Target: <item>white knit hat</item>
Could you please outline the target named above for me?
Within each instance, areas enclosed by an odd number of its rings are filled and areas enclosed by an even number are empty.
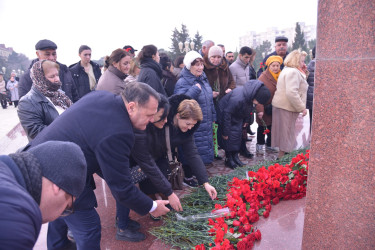
[[[210,48],[208,54],[208,58],[212,57],[213,56],[218,56],[223,57],[223,51],[221,47],[219,46],[213,46],[211,47]]]
[[[197,52],[195,51],[192,51],[188,52],[185,56],[183,61],[185,66],[189,71],[191,66],[191,65],[194,60],[198,58],[203,59],[201,55]]]

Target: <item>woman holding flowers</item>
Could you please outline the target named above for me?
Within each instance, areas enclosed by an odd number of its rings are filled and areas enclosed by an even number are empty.
[[[280,74],[281,73],[280,66],[284,60],[279,56],[270,56],[266,62],[267,69],[263,72],[259,78],[269,90],[271,94],[271,98],[269,100],[265,105],[261,104],[256,105],[256,111],[257,115],[256,117],[256,121],[258,125],[257,134],[257,140],[256,149],[257,153],[263,154],[265,145],[266,143],[267,149],[274,150],[271,146],[271,131],[270,133],[272,122],[272,106],[271,104],[276,88],[277,81]],[[267,139],[265,142],[265,137],[267,134]]]
[[[273,137],[271,143],[272,147],[279,147],[279,151],[278,158],[282,157],[287,152],[294,150],[296,142],[295,127],[295,123],[299,113],[302,113],[304,117],[307,114],[306,103],[307,90],[308,86],[306,80],[308,72],[304,62],[307,54],[306,52],[299,50],[293,50],[286,58],[284,62],[285,66],[278,79],[277,86],[272,103],[272,131]]]

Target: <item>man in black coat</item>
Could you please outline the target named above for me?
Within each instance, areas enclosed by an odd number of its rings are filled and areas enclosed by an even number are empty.
[[[265,71],[267,68],[265,64],[267,60],[270,56],[277,55],[283,58],[283,62],[284,61],[286,57],[289,53],[287,50],[288,50],[288,38],[284,36],[277,36],[275,39],[275,51],[270,54],[266,55],[262,63],[263,68],[262,66],[258,71],[257,74],[257,78],[259,78],[263,71]],[[284,63],[283,63],[280,66],[281,71],[284,67]]]
[[[77,89],[79,98],[94,90],[101,76],[101,70],[98,64],[92,61],[91,60],[91,48],[86,45],[81,45],[79,49],[79,56],[81,60],[75,64],[68,66],[74,80],[75,85]]]
[[[42,223],[50,222],[63,215],[67,215],[73,212],[73,200],[81,194],[85,185],[85,179],[87,168],[84,156],[82,151],[76,144],[69,142],[50,141],[41,144],[31,149],[27,152],[24,152],[0,156],[0,243],[1,249],[33,249],[34,245],[38,238]]]
[[[34,63],[39,60],[49,60],[57,63],[60,68],[59,73],[59,77],[62,84],[61,88],[70,99],[75,103],[79,98],[78,93],[71,74],[67,66],[58,62],[57,61],[57,52],[56,54],[57,45],[53,42],[49,40],[45,39],[40,41],[35,45],[36,53],[38,58],[33,60],[29,68],[20,78],[19,85],[18,83],[19,98],[25,95],[30,91],[32,84],[32,80],[30,76],[30,70]]]
[[[68,141],[73,142],[80,146],[85,156],[88,170],[85,189],[81,195],[74,203],[75,213],[65,218],[64,221],[72,232],[78,249],[100,249],[101,228],[99,216],[95,209],[97,202],[94,192],[95,186],[93,176],[95,172],[104,179],[109,187],[116,201],[142,215],[149,213],[156,217],[164,214],[170,211],[165,206],[169,201],[154,201],[140,191],[132,182],[129,166],[129,158],[134,142],[133,128],[144,130],[149,122],[152,122],[158,106],[159,97],[158,93],[146,84],[134,82],[126,85],[121,95],[117,96],[106,91],[95,91],[87,95],[68,109],[34,139],[31,143],[31,148],[43,142],[51,140]],[[58,227],[64,224],[56,220],[50,224],[47,239],[54,243],[54,248],[65,247],[59,241],[58,237],[61,237],[61,231],[65,229]],[[135,236],[130,232],[126,232],[131,237]]]

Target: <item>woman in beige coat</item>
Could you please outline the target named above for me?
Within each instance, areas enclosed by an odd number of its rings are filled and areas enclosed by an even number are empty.
[[[286,152],[290,152],[294,149],[296,142],[295,127],[295,123],[299,113],[302,113],[304,117],[307,114],[306,103],[307,90],[308,86],[306,80],[308,73],[307,68],[304,62],[307,54],[303,51],[297,50],[293,50],[286,58],[284,62],[285,66],[280,75],[277,82],[277,88],[272,103],[273,108],[272,113],[272,123],[273,125],[271,131],[272,135],[272,141],[271,143],[272,147],[279,147],[279,153],[278,158],[282,157]]]

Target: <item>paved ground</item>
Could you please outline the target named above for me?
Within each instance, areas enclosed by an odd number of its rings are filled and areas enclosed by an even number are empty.
[[[255,245],[255,249],[301,249],[304,214],[304,209],[305,199],[295,201],[290,201],[282,202],[273,207],[270,217],[266,219],[262,218],[255,224],[262,231],[262,240]],[[99,206],[97,210],[101,218],[102,232],[101,249],[151,249],[155,250],[166,249],[170,248],[148,233],[148,230],[153,227],[160,226],[162,222],[155,222],[151,220],[149,216],[140,216],[132,211],[131,217],[141,223],[142,227],[141,231],[147,234],[147,239],[139,243],[133,243],[118,241],[115,238],[114,217],[115,219],[115,203],[110,191],[104,181],[96,175],[95,179],[97,187],[95,192],[97,196]],[[0,154],[7,154],[15,152],[17,149],[27,144],[27,139],[23,130],[19,123],[16,110],[12,105],[5,110],[0,110]],[[296,124],[298,145],[305,146],[309,140],[308,129],[309,119],[299,119]],[[210,176],[226,174],[232,171],[232,170],[224,166],[224,161],[214,161],[213,165],[206,168]],[[276,157],[275,153],[266,151],[264,155],[257,155],[251,160],[245,159],[241,157],[241,161],[246,161],[248,165],[255,165],[259,162]],[[46,238],[47,224],[43,225],[39,239],[34,249],[46,249]],[[255,136],[253,136],[253,141],[247,143],[249,150],[254,153],[256,141]],[[182,197],[190,192],[190,188],[186,187],[183,191],[176,191],[179,197]],[[252,130],[256,131],[256,124],[252,124]],[[223,156],[223,150],[219,153]]]

